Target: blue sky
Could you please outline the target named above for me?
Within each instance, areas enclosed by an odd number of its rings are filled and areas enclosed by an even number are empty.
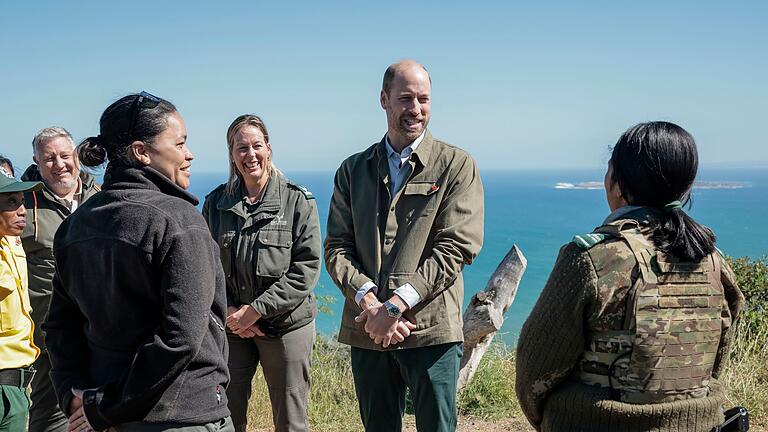
[[[762,131],[767,121],[768,78],[768,8],[765,2],[654,1],[542,2],[391,1],[387,2],[132,2],[0,2],[0,86],[4,95],[0,110],[0,151],[24,167],[31,158],[31,139],[38,129],[55,124],[68,128],[77,140],[98,133],[98,119],[105,107],[120,96],[143,89],[175,102],[186,121],[196,172],[226,169],[225,130],[235,116],[248,112],[260,114],[268,124],[277,165],[286,170],[334,170],[342,159],[381,138],[387,126],[378,101],[381,77],[388,63],[411,57],[427,65],[433,80],[432,132],[439,138],[469,150],[484,169],[590,168],[604,166],[608,150],[623,130],[636,122],[659,119],[673,121],[688,129],[697,140],[703,165],[768,165],[768,144]]]

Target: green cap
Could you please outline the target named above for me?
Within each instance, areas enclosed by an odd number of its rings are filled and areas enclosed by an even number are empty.
[[[37,191],[43,188],[43,184],[41,182],[29,181],[20,181],[11,175],[4,169],[0,167],[0,193],[11,193],[18,192]]]

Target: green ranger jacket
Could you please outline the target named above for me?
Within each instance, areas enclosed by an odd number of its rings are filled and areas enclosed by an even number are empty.
[[[318,280],[321,263],[321,237],[315,200],[311,193],[304,188],[285,179],[282,175],[276,173],[270,178],[260,204],[248,205],[243,188],[237,183],[233,194],[226,194],[224,183],[212,191],[205,199],[203,213],[214,239],[219,244],[221,261],[226,278],[227,305],[237,307],[249,303],[262,317],[258,322],[260,329],[270,336],[279,336],[310,323],[316,317],[317,309],[312,292]]]
[[[24,193],[24,198],[27,211],[26,220],[27,224],[22,234],[23,247],[27,256],[29,276],[29,292],[32,309],[32,317],[35,324],[34,333],[34,343],[44,351],[44,334],[41,325],[46,318],[51,298],[53,276],[55,271],[53,253],[53,244],[54,236],[61,223],[71,214],[70,207],[60,199],[46,186],[41,191]],[[80,205],[100,190],[93,176],[81,170],[80,177],[82,188]],[[37,165],[33,164],[24,173],[20,179],[26,181],[42,181]]]
[[[484,197],[482,183],[474,161],[465,151],[434,139],[428,131],[408,162],[412,173],[394,197],[390,196],[388,160],[384,140],[345,160],[336,173],[328,220],[325,248],[325,261],[328,272],[345,297],[339,341],[360,348],[383,350],[365,334],[363,325],[353,320],[361,312],[354,299],[357,290],[370,281],[378,285],[378,299],[384,301],[391,297],[395,289],[409,282],[420,295],[421,301],[403,316],[418,326],[407,339],[390,349],[417,347],[463,341],[462,309],[464,285],[461,272],[465,264],[470,264],[480,251],[483,240]]]

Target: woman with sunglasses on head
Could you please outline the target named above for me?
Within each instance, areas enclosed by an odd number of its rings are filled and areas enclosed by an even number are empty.
[[[233,430],[224,389],[227,383],[225,321],[226,309],[224,278],[217,250],[204,221],[196,209],[197,199],[187,192],[193,156],[188,147],[184,121],[172,103],[143,92],[123,97],[109,106],[100,117],[100,135],[86,139],[77,149],[82,165],[95,168],[108,161],[102,189],[61,224],[55,238],[56,275],[48,318],[44,328],[52,365],[51,377],[62,409],[69,415],[69,431],[106,430],[127,431],[188,431]]]
[[[730,327],[745,303],[730,267],[716,249],[713,231],[693,220],[681,207],[688,202],[698,167],[697,149],[692,136],[679,126],[663,121],[635,125],[623,134],[614,147],[605,178],[607,201],[612,213],[593,233],[575,236],[572,242],[563,247],[543,292],[521,331],[516,358],[516,390],[523,412],[537,429],[547,431],[709,431],[723,422],[724,391],[716,380],[728,352]]]
[[[251,385],[258,363],[262,365],[271,400],[274,424],[276,432],[308,430],[307,409],[311,355],[315,334],[316,306],[312,291],[319,277],[321,250],[319,222],[314,196],[303,187],[288,180],[274,166],[268,132],[263,121],[256,115],[242,115],[235,119],[227,131],[228,154],[230,162],[229,180],[215,189],[206,197],[203,214],[220,249],[227,287],[227,333],[230,347],[229,366],[231,381],[227,391],[232,418],[237,431],[246,431],[248,401],[251,395]]]

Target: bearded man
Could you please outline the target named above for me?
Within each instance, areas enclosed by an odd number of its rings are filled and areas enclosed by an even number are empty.
[[[29,420],[29,432],[65,432],[67,427],[67,416],[59,409],[55,393],[49,377],[50,363],[44,343],[44,335],[41,328],[47,314],[52,292],[52,281],[54,272],[53,245],[54,235],[62,221],[75,211],[82,203],[99,190],[92,176],[80,170],[73,139],[69,132],[61,127],[47,127],[38,132],[33,139],[33,163],[22,176],[23,181],[41,181],[44,185],[43,190],[25,192],[24,197],[27,223],[21,237],[27,257],[29,276],[29,294],[33,312],[35,345],[41,349],[41,353],[34,365],[37,372],[32,382],[31,403]]]
[[[351,345],[351,363],[362,421],[366,431],[396,432],[401,430],[407,387],[411,392],[419,432],[453,432],[456,427],[456,387],[462,350],[463,266],[471,263],[479,252],[483,241],[483,188],[474,160],[465,151],[434,138],[427,129],[431,111],[431,80],[424,66],[410,60],[391,65],[385,72],[379,101],[387,117],[387,135],[367,149],[346,159],[336,173],[325,242],[325,262],[329,273],[346,298],[339,338],[340,342]]]

